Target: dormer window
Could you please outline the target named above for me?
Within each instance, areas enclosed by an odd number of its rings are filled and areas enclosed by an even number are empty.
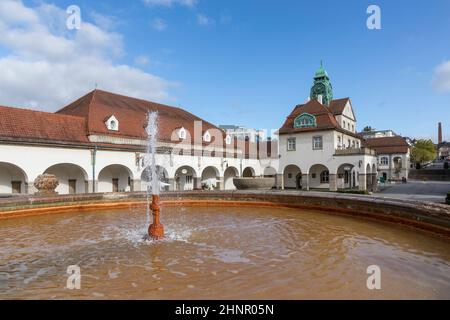
[[[231,136],[229,135],[227,135],[225,139],[225,143],[228,145],[230,145],[232,141]]]
[[[206,131],[203,137],[203,140],[206,142],[211,142],[211,136],[209,132],[210,131]]]
[[[178,135],[179,139],[183,140],[186,139],[186,131],[184,127],[180,128],[178,131]]]
[[[294,123],[294,128],[299,128],[314,127],[317,125],[315,116],[312,115],[307,113],[304,113],[295,118]]]
[[[119,131],[119,122],[115,116],[113,115],[112,114],[105,122],[105,124],[108,130],[113,131]]]

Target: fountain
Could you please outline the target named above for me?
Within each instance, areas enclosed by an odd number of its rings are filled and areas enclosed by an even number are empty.
[[[150,224],[150,215],[149,210],[152,210],[153,222],[148,229],[148,234],[144,237],[156,240],[164,239],[164,227],[160,221],[160,198],[159,194],[160,190],[160,183],[156,166],[156,150],[158,129],[157,118],[158,117],[157,112],[149,112],[146,130],[148,137],[147,152],[146,156],[145,167],[149,174],[149,183],[147,186],[147,204],[149,203],[150,193],[152,201],[150,205],[147,205],[147,224]]]

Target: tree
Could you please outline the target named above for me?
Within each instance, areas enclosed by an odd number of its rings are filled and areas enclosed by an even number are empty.
[[[413,161],[418,162],[416,163],[421,163],[430,161],[436,158],[436,148],[434,144],[431,140],[427,140],[421,139],[416,141],[416,142],[412,148],[411,156]]]
[[[368,132],[375,131],[375,129],[370,126],[365,126],[363,129],[364,132]]]

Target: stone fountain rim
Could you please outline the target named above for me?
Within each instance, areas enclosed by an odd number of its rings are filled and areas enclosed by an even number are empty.
[[[406,202],[395,199],[378,198],[362,195],[353,195],[307,191],[297,191],[261,190],[257,191],[247,190],[240,191],[205,191],[165,192],[161,193],[161,204],[167,206],[171,205],[208,206],[250,206],[259,207],[264,206],[315,210],[330,214],[343,214],[365,219],[378,220],[405,225],[450,237],[450,206],[427,202],[413,201]],[[135,192],[131,193],[117,193],[115,197],[111,197],[111,193],[102,193],[78,195],[36,196],[4,199],[0,199],[0,219],[65,212],[114,209],[144,206],[146,202],[144,192]]]

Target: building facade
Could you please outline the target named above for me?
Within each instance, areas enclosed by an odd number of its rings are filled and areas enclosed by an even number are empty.
[[[363,146],[363,139],[356,131],[357,120],[350,99],[333,99],[332,86],[328,75],[322,65],[314,76],[314,83],[311,89],[309,101],[295,107],[279,130],[279,142],[280,164],[277,174],[277,187],[283,189],[328,189],[332,191],[343,189],[375,190],[377,185],[377,163],[374,150]]]
[[[403,137],[395,135],[396,136],[389,136],[372,138],[364,140],[365,145],[375,150],[377,154],[378,168],[380,177],[383,177],[383,181],[393,181],[405,179],[408,179],[408,176],[410,168],[410,152],[411,146]]]
[[[31,194],[36,191],[33,183],[37,176],[44,173],[55,174],[59,181],[56,191],[62,194],[68,194],[92,192],[117,192],[146,190],[148,183],[148,175],[146,155],[147,147],[146,120],[149,111],[158,111],[159,132],[157,146],[156,163],[160,179],[167,190],[187,190],[202,188],[202,181],[213,180],[215,189],[234,189],[233,178],[241,176],[256,176],[263,175],[263,164],[270,165],[271,161],[270,157],[260,157],[257,153],[268,148],[245,141],[233,140],[220,129],[188,112],[181,109],[115,94],[99,90],[95,90],[55,113],[42,112],[10,107],[0,107],[0,194],[20,193]]]

